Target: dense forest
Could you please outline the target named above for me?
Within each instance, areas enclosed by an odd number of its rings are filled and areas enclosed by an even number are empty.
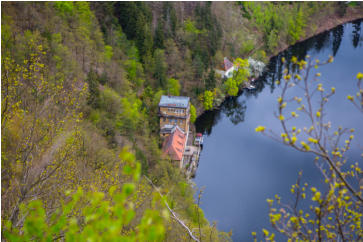
[[[230,241],[229,234],[216,230],[216,225],[207,221],[195,200],[195,191],[178,166],[162,155],[160,148],[158,106],[162,94],[190,96],[194,106],[191,120],[195,120],[196,114],[215,106],[228,95],[236,95],[241,82],[238,78],[224,81],[217,73],[225,56],[242,64],[249,56],[266,63],[270,57],[285,47],[314,34],[322,20],[343,18],[348,15],[362,17],[362,3],[349,6],[340,2],[212,2],[2,2],[1,50],[2,84],[1,128],[2,236],[8,240],[82,240],[91,238],[95,240],[119,240],[120,236],[131,241],[174,241],[196,239],[202,241]],[[249,73],[238,73],[245,76]]]

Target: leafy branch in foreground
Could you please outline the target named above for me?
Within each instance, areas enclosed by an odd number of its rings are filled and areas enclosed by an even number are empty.
[[[163,200],[165,205],[169,211],[171,215],[171,217],[177,221],[188,233],[191,239],[195,241],[199,242],[200,240],[196,238],[192,231],[178,216],[170,207],[165,198],[160,191],[150,179],[146,176],[144,176],[145,178],[153,187],[159,194],[160,196]]]
[[[125,149],[120,155],[121,160],[125,163],[123,167],[123,175],[131,178],[131,182],[123,184],[121,191],[116,191],[116,186],[112,186],[106,194],[102,192],[92,191],[85,192],[81,187],[73,192],[69,191],[67,197],[58,209],[48,217],[45,210],[44,205],[41,200],[34,200],[26,204],[21,205],[20,213],[24,218],[23,228],[20,230],[13,226],[11,220],[3,220],[3,234],[4,238],[10,241],[27,241],[31,240],[42,241],[60,240],[73,241],[84,241],[88,240],[97,241],[162,241],[165,234],[164,222],[170,218],[166,210],[162,210],[161,215],[155,207],[158,203],[158,196],[154,196],[152,209],[146,209],[142,217],[135,227],[131,226],[135,217],[135,206],[131,198],[136,193],[135,184],[140,180],[141,168],[139,163],[135,161],[134,156]]]
[[[309,187],[307,183],[301,184],[302,173],[299,174],[296,184],[292,185],[291,192],[295,197],[295,203],[285,205],[277,194],[274,199],[267,199],[270,209],[270,222],[275,229],[288,237],[289,241],[296,240],[321,241],[331,240],[346,241],[359,241],[363,238],[362,221],[363,206],[362,185],[358,185],[363,174],[362,168],[358,164],[351,161],[347,158],[347,153],[351,148],[351,144],[354,138],[354,129],[343,128],[339,126],[337,130],[331,131],[331,121],[326,120],[327,113],[326,108],[329,98],[335,94],[335,87],[331,87],[329,91],[324,90],[323,83],[319,83],[320,73],[316,73],[314,77],[310,77],[312,69],[333,62],[333,57],[322,63],[318,60],[312,61],[308,55],[306,60],[298,61],[296,57],[292,57],[293,67],[299,71],[291,73],[288,69],[284,70],[284,80],[280,83],[282,92],[278,99],[278,110],[276,116],[280,121],[283,131],[280,135],[262,126],[256,127],[256,132],[261,132],[267,136],[299,151],[313,154],[316,156],[314,161],[323,176],[326,184],[320,190],[313,186]],[[289,96],[289,89],[299,87],[303,92],[303,97]],[[309,124],[302,129],[293,124],[299,115]],[[266,240],[274,240],[274,234],[263,228],[263,234]],[[360,72],[357,76],[359,90],[358,97],[362,97],[361,80],[363,76]],[[359,109],[360,107],[354,100],[352,96],[347,96]],[[252,233],[256,241],[256,233]]]
[[[75,80],[66,83],[61,79],[52,80],[48,77],[49,69],[44,63],[46,53],[41,45],[33,39],[29,39],[26,45],[32,52],[18,64],[10,57],[2,58],[2,104],[1,108],[2,114],[1,126],[2,136],[2,151],[2,187],[5,192],[1,197],[7,202],[3,204],[2,215],[10,218],[13,224],[18,225],[22,223],[18,216],[20,204],[26,200],[39,198],[40,194],[44,192],[44,186],[59,168],[68,158],[72,151],[73,141],[76,137],[78,124],[83,115],[79,111],[81,104],[85,98],[87,85],[83,85]],[[66,124],[73,123],[75,128],[67,128]],[[67,132],[60,135],[66,128]]]

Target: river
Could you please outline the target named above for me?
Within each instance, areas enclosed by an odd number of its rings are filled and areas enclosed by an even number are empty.
[[[299,171],[303,171],[302,181],[311,184],[321,184],[322,176],[314,164],[312,156],[306,153],[302,153],[255,132],[255,128],[259,125],[266,126],[278,132],[281,128],[279,122],[274,115],[277,109],[277,99],[281,92],[281,87],[277,86],[274,81],[281,78],[281,72],[284,68],[281,60],[282,56],[289,60],[293,55],[303,59],[308,53],[313,59],[327,60],[330,54],[334,56],[334,62],[318,69],[324,87],[329,90],[332,86],[336,87],[336,94],[329,101],[327,108],[327,118],[332,121],[332,128],[340,126],[351,128],[356,128],[356,137],[363,137],[363,117],[347,99],[347,95],[353,95],[357,92],[356,81],[357,72],[363,72],[363,34],[361,30],[362,20],[342,25],[291,47],[271,59],[264,74],[256,81],[256,90],[245,90],[237,97],[231,97],[226,99],[218,110],[204,112],[195,123],[198,132],[204,133],[204,147],[201,154],[199,166],[194,181],[198,189],[203,187],[204,191],[201,201],[201,206],[208,221],[216,221],[218,229],[228,232],[232,230],[232,241],[252,241],[251,231],[255,231],[261,235],[262,228],[272,230],[269,222],[267,198],[271,198],[278,193],[286,204],[294,198],[290,192],[291,185],[295,183]],[[350,153],[350,158],[361,161],[360,154],[363,148],[363,139],[359,138],[352,143],[353,147]],[[277,235],[277,241],[287,241],[282,235]]]

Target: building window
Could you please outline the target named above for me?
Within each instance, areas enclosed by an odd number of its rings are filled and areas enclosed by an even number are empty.
[[[177,114],[183,114],[184,112],[184,110],[182,109],[174,109],[170,112],[173,112]]]

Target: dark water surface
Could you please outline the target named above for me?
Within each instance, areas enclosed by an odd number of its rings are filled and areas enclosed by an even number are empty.
[[[256,90],[244,91],[239,97],[229,98],[222,104],[219,110],[206,112],[197,119],[196,125],[197,131],[205,133],[204,146],[196,176],[194,180],[198,188],[205,187],[201,206],[206,216],[209,221],[217,221],[217,226],[220,230],[233,232],[233,241],[252,241],[251,231],[255,231],[261,234],[261,228],[272,229],[269,224],[267,198],[272,198],[275,194],[279,194],[287,204],[293,198],[290,192],[291,185],[295,183],[299,171],[303,171],[302,181],[311,184],[321,184],[321,175],[314,164],[312,156],[308,154],[299,152],[270,139],[254,131],[259,124],[280,132],[280,125],[273,113],[277,111],[277,99],[282,89],[274,84],[274,80],[281,78],[283,67],[281,63],[282,56],[289,60],[293,55],[303,59],[308,53],[314,59],[326,60],[330,54],[335,58],[334,62],[318,69],[325,90],[329,90],[332,86],[336,87],[336,94],[329,101],[327,107],[327,119],[332,120],[332,128],[341,126],[356,129],[355,137],[363,137],[363,117],[346,98],[348,94],[353,95],[357,92],[356,81],[356,74],[363,71],[363,35],[361,30],[362,20],[343,25],[291,47],[272,59],[268,66],[268,70],[258,81]],[[349,155],[351,159],[361,162],[360,154],[363,148],[363,138],[358,138],[352,143],[353,148]],[[278,235],[276,240],[283,241],[287,239]]]

